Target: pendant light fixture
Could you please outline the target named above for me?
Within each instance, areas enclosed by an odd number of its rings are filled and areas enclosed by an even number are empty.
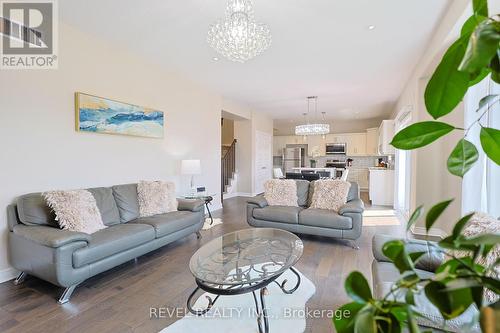
[[[303,136],[314,135],[327,135],[330,131],[330,125],[326,123],[324,118],[326,113],[322,112],[323,118],[323,122],[319,122],[317,115],[317,102],[318,96],[308,96],[307,99],[307,110],[306,123],[302,125],[297,125],[295,128],[295,134]],[[310,105],[311,101],[314,101],[315,107],[313,123],[309,123]]]

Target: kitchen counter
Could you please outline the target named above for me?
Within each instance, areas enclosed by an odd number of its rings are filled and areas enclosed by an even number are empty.
[[[369,168],[369,197],[373,205],[392,206],[394,205],[394,189],[395,173],[393,169],[381,168]]]

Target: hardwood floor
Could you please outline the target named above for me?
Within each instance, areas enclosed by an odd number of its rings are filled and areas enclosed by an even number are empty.
[[[200,246],[213,238],[234,230],[249,228],[246,222],[246,198],[233,198],[224,201],[224,210],[218,212],[214,215],[222,218],[225,223],[207,231],[202,231],[203,238],[199,241],[194,234],[160,249],[101,274],[82,283],[76,290],[70,302],[61,306],[56,300],[62,290],[48,283],[33,277],[28,277],[22,285],[15,287],[11,281],[0,284],[0,332],[156,332],[174,322],[177,318],[150,319],[150,307],[184,308],[187,298],[196,285],[189,271],[188,263],[191,256]],[[348,300],[343,287],[344,280],[351,270],[359,270],[371,279],[371,263],[373,259],[371,248],[371,238],[376,233],[402,235],[402,228],[393,226],[364,227],[362,237],[358,240],[359,250],[355,250],[348,246],[346,242],[323,237],[301,235],[304,245],[304,254],[296,267],[314,283],[317,291],[307,304],[309,309],[335,309]],[[333,332],[331,320],[327,318],[308,319],[306,332],[314,333]]]

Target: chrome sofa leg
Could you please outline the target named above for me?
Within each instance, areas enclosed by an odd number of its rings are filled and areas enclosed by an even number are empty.
[[[24,282],[25,278],[27,277],[27,273],[25,272],[21,272],[14,281],[14,285],[18,285]]]
[[[197,239],[201,239],[202,237],[201,233],[198,231],[196,233]]]
[[[348,243],[350,247],[356,250],[359,250],[360,248],[356,242],[352,240],[348,240]]]
[[[77,285],[73,285],[65,289],[62,294],[58,301],[59,304],[63,304],[67,303],[70,299],[71,296],[75,289],[76,289]]]

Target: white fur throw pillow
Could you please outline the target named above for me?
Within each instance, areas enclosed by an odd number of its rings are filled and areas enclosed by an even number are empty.
[[[146,217],[166,213],[177,210],[178,205],[175,193],[175,185],[173,182],[159,181],[140,181],[137,186],[138,197],[140,217]]]
[[[494,234],[500,234],[500,221],[484,213],[476,212],[467,223],[461,233],[464,236],[469,238],[487,233]],[[496,244],[486,257],[480,257],[477,261],[478,264],[488,267],[492,267],[500,257],[500,245]],[[484,296],[489,304],[495,303],[500,297],[494,292],[486,288]],[[497,265],[491,273],[493,277],[500,278],[500,266]],[[458,256],[471,255],[466,251],[456,251],[454,255]]]
[[[102,218],[94,197],[88,190],[70,190],[68,191],[50,191],[42,194],[48,205],[54,212],[56,216],[56,220],[61,228],[65,230],[76,231],[91,234],[106,227],[103,223]]]
[[[337,212],[347,201],[349,190],[351,185],[349,182],[338,179],[333,180],[329,179],[330,180],[319,180],[315,181],[314,186],[314,191],[312,197],[310,208],[333,210]]]
[[[289,179],[290,180],[280,179],[273,179],[268,181],[264,184],[265,190],[264,197],[270,206],[291,206],[298,207],[298,201],[296,181]]]

